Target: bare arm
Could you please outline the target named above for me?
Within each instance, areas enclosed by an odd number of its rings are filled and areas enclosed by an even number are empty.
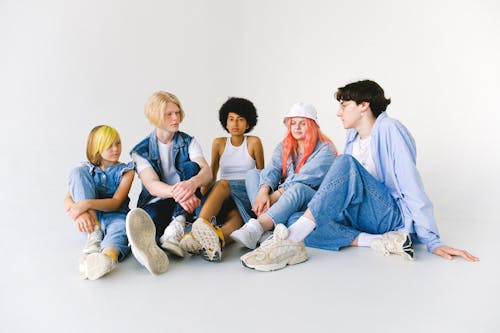
[[[194,194],[197,188],[208,185],[212,179],[212,175],[211,170],[209,166],[204,157],[198,157],[191,160],[200,166],[200,170],[197,175],[187,180],[179,182],[172,187],[172,196],[176,202],[182,202],[186,200]]]
[[[207,185],[202,187],[201,190],[201,194],[205,194],[208,189],[213,182],[217,179],[217,174],[219,169],[221,153],[224,149],[225,145],[225,138],[217,138],[213,140],[212,148],[211,163],[212,181],[208,184]],[[221,151],[221,146],[222,146],[222,150]],[[222,144],[221,143],[222,140]]]
[[[248,150],[253,159],[256,161],[256,168],[260,170],[264,169],[264,152],[262,144],[260,138],[256,136],[252,136],[248,137]]]
[[[162,182],[152,167],[149,167],[144,169],[139,172],[139,177],[142,183],[151,195],[164,199],[173,197],[172,194],[172,186],[166,183]]]

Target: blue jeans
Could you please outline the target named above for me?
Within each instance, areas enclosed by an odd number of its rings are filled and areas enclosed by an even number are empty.
[[[103,241],[101,243],[101,249],[107,247],[112,246],[118,248],[121,254],[119,260],[123,259],[129,252],[128,239],[126,233],[125,225],[126,213],[122,212],[104,212],[95,210],[97,217],[104,235]],[[93,179],[88,170],[83,167],[78,167],[73,169],[69,178],[69,191],[73,201],[78,202],[87,199],[102,199],[97,197],[97,193]]]
[[[192,214],[188,214],[180,204],[176,203],[174,199],[169,198],[167,199],[163,199],[146,205],[142,208],[151,216],[156,228],[156,242],[159,243],[159,239],[163,234],[165,229],[170,223],[173,217],[181,215],[185,215],[187,220],[189,220]],[[180,179],[182,181],[188,180],[199,173],[200,169],[199,164],[189,161],[181,164],[178,168]],[[200,189],[196,189],[195,195],[199,198],[201,198],[201,194]]]
[[[352,155],[340,155],[336,159],[325,177],[320,187],[308,205],[309,209],[314,217],[317,227],[304,241],[307,246],[330,250],[337,250],[350,244],[362,232],[373,234],[380,234],[401,228],[403,224],[401,213],[395,200],[384,185],[373,177]]]
[[[286,224],[291,215],[297,212],[305,210],[307,207],[308,203],[314,195],[316,191],[307,185],[300,183],[296,183],[287,187],[286,190],[277,201],[270,207],[268,211],[263,214],[269,216],[275,224]],[[260,170],[253,169],[246,172],[246,186],[248,195],[251,203],[253,204],[259,190],[260,176]]]

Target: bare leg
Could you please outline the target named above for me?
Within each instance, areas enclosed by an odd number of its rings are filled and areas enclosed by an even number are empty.
[[[233,242],[233,241],[229,236],[232,232],[238,229],[243,225],[243,221],[239,212],[237,208],[235,207],[229,211],[225,220],[224,224],[221,228],[221,230],[224,236],[225,241],[225,245],[227,245]]]
[[[204,204],[200,212],[199,217],[209,221],[212,216],[217,216],[221,210],[223,203],[224,205],[225,200],[229,198],[231,193],[231,189],[229,184],[226,180],[221,180],[214,186]]]

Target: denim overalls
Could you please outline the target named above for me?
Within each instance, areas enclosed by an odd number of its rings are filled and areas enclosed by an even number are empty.
[[[82,162],[82,166],[72,169],[69,179],[69,191],[72,199],[76,202],[86,199],[99,199],[112,198],[120,183],[124,173],[134,168],[133,162],[119,164],[110,166],[103,170],[99,167],[94,165],[89,162]],[[125,228],[125,223],[126,215],[129,210],[129,204],[130,200],[128,196],[118,209],[112,212],[108,212],[96,211],[98,221],[105,237],[101,243],[101,249],[109,246],[113,246],[119,249],[121,254],[119,259],[123,259],[129,252],[128,241]]]

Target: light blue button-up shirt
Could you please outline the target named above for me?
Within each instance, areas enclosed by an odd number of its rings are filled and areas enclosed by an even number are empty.
[[[432,252],[435,248],[444,245],[441,241],[433,213],[433,206],[426,194],[418,171],[416,167],[416,147],[415,142],[411,134],[405,126],[397,120],[390,117],[383,111],[377,118],[371,132],[371,151],[376,170],[376,179],[384,184],[398,203],[404,223],[403,230],[410,233],[414,239],[426,245],[428,251]],[[356,129],[348,129],[347,134],[347,140],[345,150],[345,154],[352,154],[353,144],[358,135]]]

